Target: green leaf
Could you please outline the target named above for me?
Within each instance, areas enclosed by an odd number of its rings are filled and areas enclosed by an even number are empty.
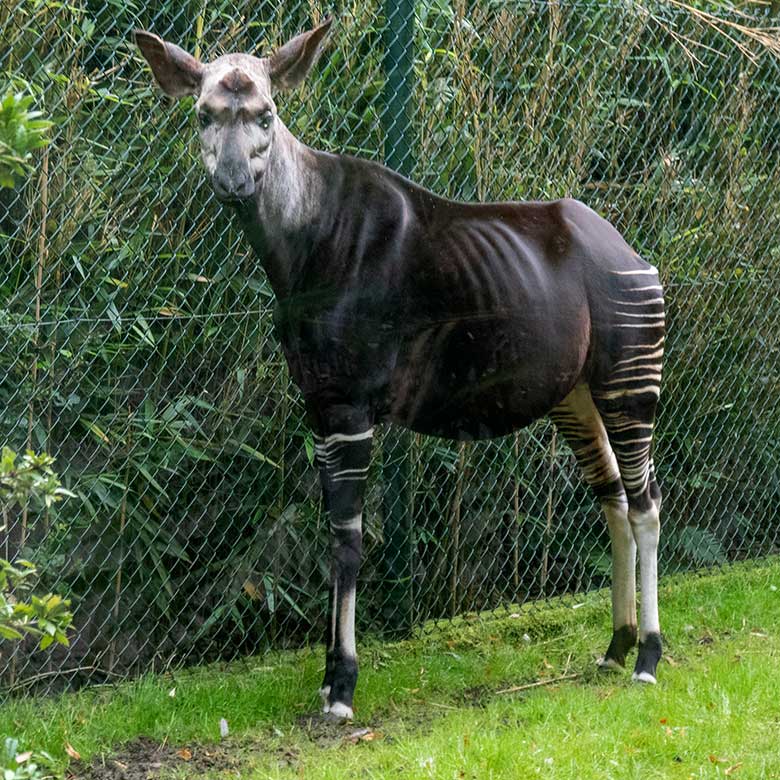
[[[2,619],[0,619],[0,637],[7,639],[13,639],[17,640],[23,638],[23,635],[18,631],[14,629],[10,626],[2,622]]]

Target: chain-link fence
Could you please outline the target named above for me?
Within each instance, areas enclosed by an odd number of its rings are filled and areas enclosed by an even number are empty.
[[[0,10],[0,90],[28,93],[53,124],[50,146],[36,153],[30,176],[0,190],[0,443],[52,453],[64,483],[77,495],[46,511],[7,510],[0,557],[31,559],[42,571],[41,587],[70,597],[77,618],[70,648],[38,652],[30,645],[0,643],[0,678],[5,686],[45,689],[311,641],[323,632],[329,552],[309,431],[271,327],[271,292],[262,270],[225,209],[213,199],[200,166],[191,100],[175,103],[161,96],[130,38],[133,27],[147,28],[207,59],[228,50],[266,52],[320,18],[313,4],[239,0],[163,1],[153,7],[111,0],[4,0]],[[780,541],[780,76],[770,9],[753,6],[710,14],[675,2],[531,2],[527,0],[424,0],[395,4],[389,21],[379,1],[341,0],[329,49],[305,86],[279,101],[281,118],[310,146],[389,161],[440,194],[469,200],[579,197],[615,224],[639,253],[660,268],[667,294],[668,337],[655,460],[664,493],[660,563],[666,573],[778,552]],[[502,441],[461,444],[392,433],[376,446],[365,521],[366,553],[361,575],[359,629],[382,630],[609,584],[608,537],[599,510],[579,478],[572,454],[543,421]],[[402,118],[406,89],[413,106],[408,123]]]

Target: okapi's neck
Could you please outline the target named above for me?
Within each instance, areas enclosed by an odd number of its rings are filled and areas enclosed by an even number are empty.
[[[254,200],[236,207],[242,226],[263,265],[277,299],[287,298],[296,273],[312,252],[315,229],[320,229],[323,211],[324,181],[317,167],[315,153],[295,138],[278,118],[268,164]]]

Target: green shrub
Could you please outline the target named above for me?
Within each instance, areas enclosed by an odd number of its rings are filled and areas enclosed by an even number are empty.
[[[43,112],[30,110],[34,100],[33,96],[8,89],[0,103],[0,187],[14,187],[17,177],[26,176],[31,167],[30,162],[33,150],[41,148],[48,143],[47,134],[52,122],[40,118]]]
[[[69,602],[56,595],[35,596],[31,591],[38,578],[37,568],[27,560],[20,560],[14,565],[4,559],[0,559],[0,641],[22,639],[25,634],[40,637],[40,649],[45,649],[54,642],[67,645],[68,641],[65,631],[73,621],[69,609]],[[74,495],[61,486],[51,467],[53,460],[49,455],[37,455],[31,452],[20,457],[8,448],[4,448],[0,460],[0,507],[4,519],[12,505],[32,499],[48,506],[64,497]],[[1,523],[0,531],[6,530],[5,523]]]

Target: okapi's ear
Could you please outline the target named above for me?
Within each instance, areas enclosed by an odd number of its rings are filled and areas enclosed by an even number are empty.
[[[189,95],[195,95],[199,92],[202,78],[203,66],[199,61],[176,45],[164,41],[156,35],[142,30],[136,30],[134,34],[136,42],[150,66],[159,85],[168,95],[179,98]]]
[[[291,89],[299,85],[318,58],[323,48],[328,32],[333,20],[332,16],[328,16],[321,24],[312,30],[301,34],[292,39],[273,53],[269,59],[269,74],[273,88],[277,90]]]

